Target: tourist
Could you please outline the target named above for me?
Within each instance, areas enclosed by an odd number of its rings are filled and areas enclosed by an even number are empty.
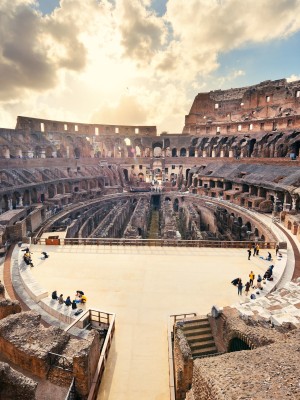
[[[45,259],[49,258],[49,255],[45,252],[40,253],[44,256],[43,259]]]
[[[83,294],[81,297],[81,303],[84,303],[82,304],[86,303],[87,299],[87,297]]]
[[[72,300],[71,302],[70,296],[67,296],[67,299],[65,301],[66,306],[71,306],[72,304]]]
[[[248,260],[250,260],[251,254],[251,249],[250,248],[247,250],[248,254]]]
[[[255,277],[255,275],[252,270],[249,275],[249,279],[250,277],[249,282],[252,287],[253,285],[253,284]]]
[[[230,282],[235,286],[237,286],[240,279],[241,278],[236,278]]]
[[[256,252],[256,255],[259,256],[259,251],[260,249],[259,244],[256,244],[255,248]]]
[[[271,280],[272,274],[273,276],[273,271],[274,265],[271,265],[265,273],[263,278],[269,280]],[[272,279],[273,281],[273,278]]]
[[[54,300],[58,300],[57,290],[56,292],[56,290],[52,292],[52,299]]]
[[[261,290],[263,290],[261,282],[262,282],[262,278],[260,274],[258,274],[257,281],[257,288]]]
[[[243,287],[242,281],[243,280],[239,279],[238,286],[238,295],[242,295],[242,291]]]
[[[276,247],[275,252],[276,250],[276,257],[279,250],[279,245],[277,243]]]
[[[72,307],[73,311],[75,309],[77,309],[77,305],[76,300],[73,300],[72,303]]]
[[[60,304],[64,304],[63,294],[61,294],[58,299],[59,303]]]
[[[247,281],[245,287],[245,291],[246,297],[248,295],[250,288],[250,282]]]

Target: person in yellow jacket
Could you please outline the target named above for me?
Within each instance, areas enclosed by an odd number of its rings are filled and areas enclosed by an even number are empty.
[[[252,270],[249,275],[249,280],[250,286],[253,286],[253,284],[255,276]]]
[[[83,294],[81,297],[81,303],[84,303],[82,304],[86,303],[87,299],[87,297]]]

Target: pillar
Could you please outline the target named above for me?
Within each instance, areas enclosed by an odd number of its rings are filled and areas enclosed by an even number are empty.
[[[8,209],[11,210],[13,209],[12,202],[12,198],[9,198],[8,201]]]

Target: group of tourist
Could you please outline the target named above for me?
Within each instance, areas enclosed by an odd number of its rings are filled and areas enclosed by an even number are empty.
[[[250,289],[250,288],[255,289],[263,290],[262,283],[263,279],[259,273],[256,281],[256,285],[254,285],[255,275],[252,270],[251,270],[249,274],[249,279],[246,283],[245,286],[244,285],[241,278],[237,278],[232,281],[231,283],[238,288],[238,295],[242,295],[243,291],[243,288],[245,287],[245,295],[248,296]],[[256,297],[253,293],[251,296],[252,300]],[[259,290],[255,293],[259,294]]]
[[[231,283],[238,288],[238,295],[242,295],[244,287],[245,289],[245,293],[246,297],[249,294],[250,288],[257,290],[256,294],[259,294],[260,290],[263,290],[262,283],[266,283],[266,280],[273,281],[273,273],[274,265],[270,265],[262,277],[259,273],[257,277],[256,284],[255,286],[254,283],[255,275],[252,270],[249,274],[249,281],[244,285],[241,278],[235,278]],[[259,256],[259,244],[253,244],[252,246],[250,243],[247,250],[248,254],[248,259],[249,261],[253,251],[253,256]],[[282,259],[282,255],[279,251],[279,247],[280,246],[276,245],[276,255],[278,260]],[[260,256],[260,258],[268,261],[272,261],[272,255],[269,251],[267,257]],[[255,294],[251,294],[252,299],[256,298]]]
[[[79,290],[76,291],[75,298],[74,300],[71,300],[70,296],[67,296],[66,300],[64,300],[63,294],[59,294],[61,295],[59,297],[56,290],[52,292],[52,299],[54,300],[58,300],[59,304],[64,304],[69,307],[70,305],[74,310],[77,309],[77,304],[79,303],[83,304],[86,303],[87,299],[83,291]]]

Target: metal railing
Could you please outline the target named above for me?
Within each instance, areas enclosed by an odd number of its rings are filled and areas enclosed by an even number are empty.
[[[79,397],[76,388],[75,382],[75,378],[73,378],[71,383],[67,394],[64,400],[75,400],[79,399]]]
[[[98,245],[105,246],[103,245],[112,246],[144,246],[167,247],[200,247],[223,248],[247,248],[255,242],[251,240],[243,241],[231,241],[209,240],[192,240],[170,239],[135,239],[113,238],[65,238],[60,240],[60,245]],[[260,249],[274,249],[276,245],[276,241],[270,241],[266,242],[259,242]],[[36,240],[35,244],[46,245],[46,239],[40,238]]]
[[[50,352],[48,352],[48,357],[50,366],[50,370],[52,366],[53,367],[61,369],[65,371],[73,372],[72,366],[72,362],[67,359],[66,357],[56,353]]]
[[[86,325],[86,319],[89,323],[96,322],[99,324],[104,324],[108,326],[107,333],[106,333],[104,342],[102,346],[98,363],[96,370],[93,377],[92,382],[87,400],[96,400],[104,371],[115,330],[115,314],[106,312],[101,310],[93,309],[89,309],[82,314],[64,330],[67,332],[73,327],[80,325]]]

